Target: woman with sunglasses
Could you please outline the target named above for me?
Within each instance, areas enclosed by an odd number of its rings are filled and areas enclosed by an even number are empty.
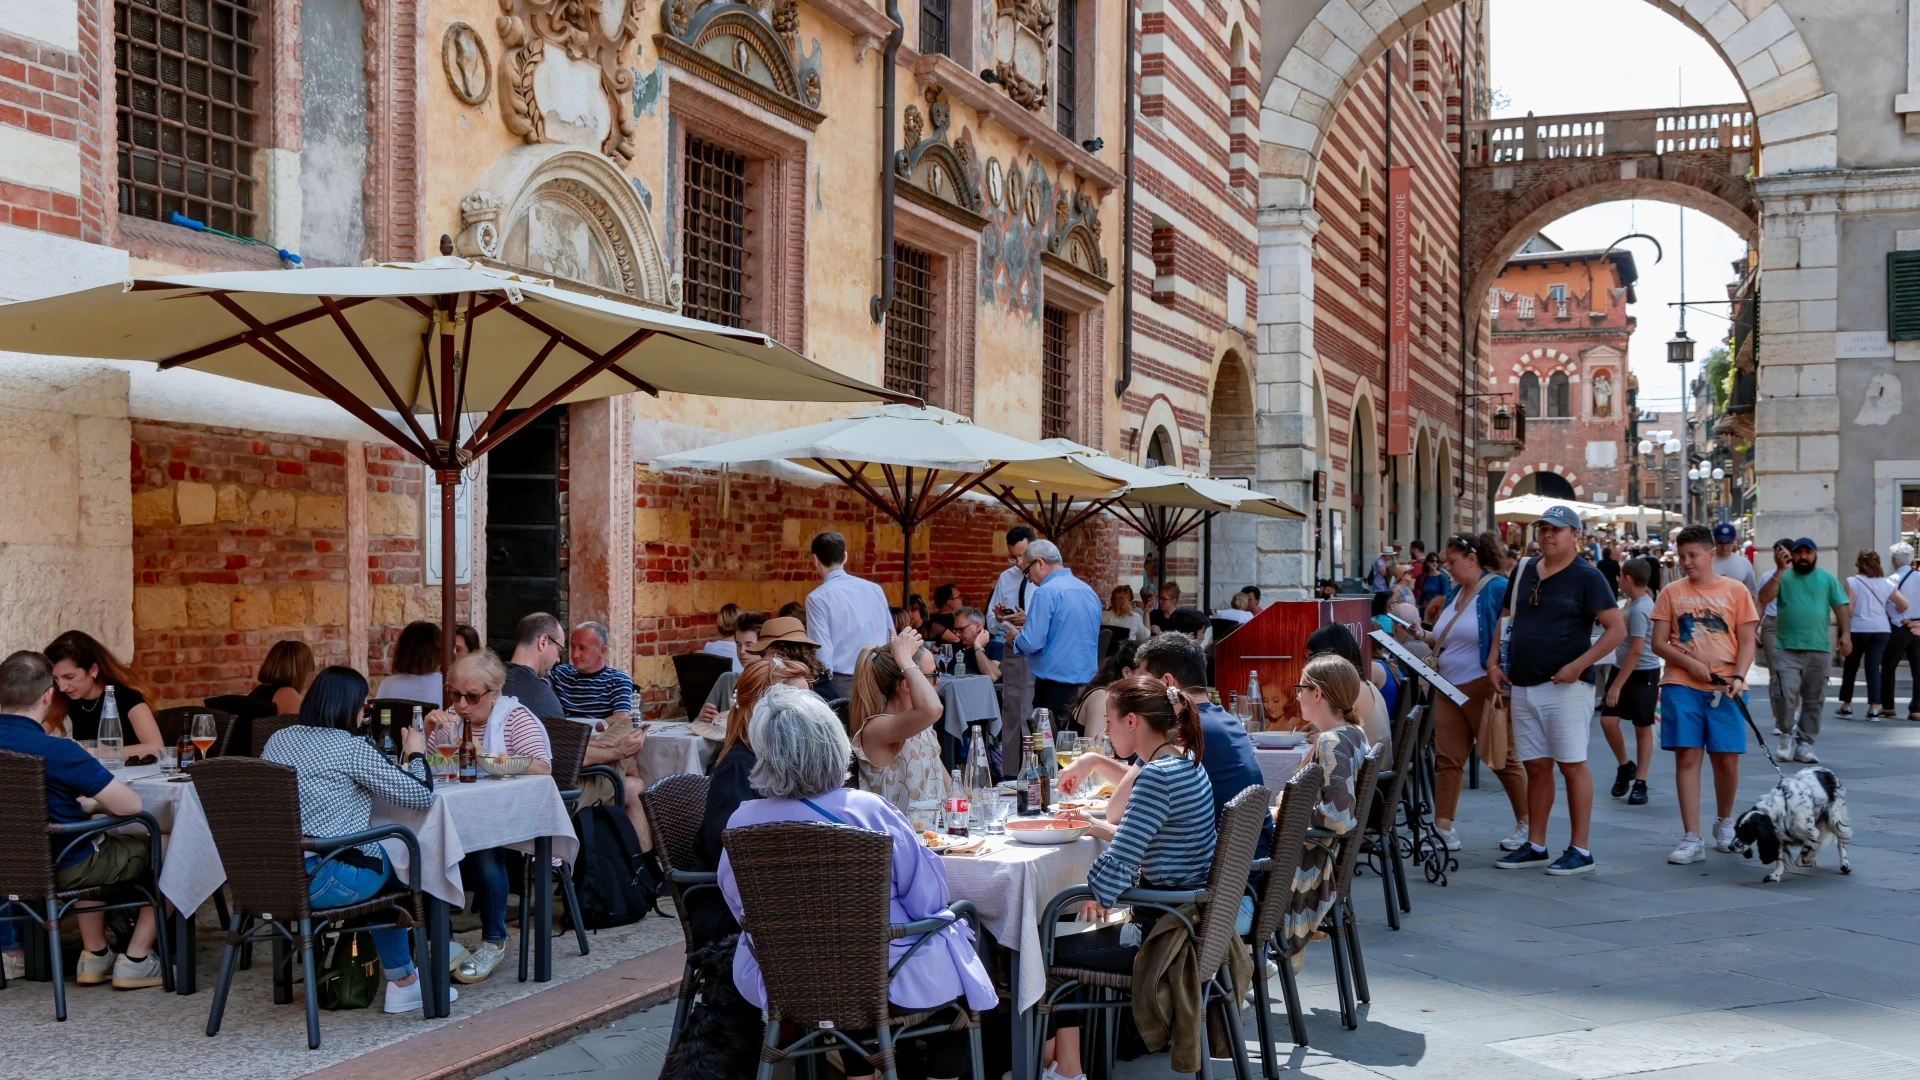
[[[1449,850],[1460,850],[1461,843],[1453,827],[1465,763],[1477,746],[1484,762],[1500,780],[1517,822],[1502,846],[1524,843],[1528,833],[1527,777],[1512,753],[1510,740],[1488,729],[1487,704],[1496,691],[1486,670],[1509,581],[1496,571],[1501,556],[1487,535],[1460,534],[1450,538],[1441,553],[1454,586],[1431,630],[1417,635],[1434,650],[1433,667],[1469,698],[1463,707],[1442,695],[1434,695],[1435,799],[1435,829]]]
[[[436,746],[457,748],[463,722],[469,726],[479,754],[519,754],[533,759],[527,773],[535,775],[551,774],[551,751],[543,724],[515,698],[500,693],[506,677],[504,665],[491,651],[482,649],[457,659],[448,673],[445,699],[452,709],[430,712],[426,723]],[[455,968],[454,977],[464,983],[478,983],[488,977],[506,954],[506,911],[508,899],[507,859],[522,857],[501,847],[469,853],[463,861],[462,879],[470,884],[482,926],[482,945]]]
[[[1356,806],[1355,780],[1370,746],[1355,714],[1364,684],[1357,670],[1345,658],[1333,653],[1321,653],[1309,658],[1295,692],[1303,718],[1314,734],[1312,749],[1302,766],[1319,764],[1326,778],[1311,820],[1311,826],[1342,836],[1362,824],[1362,814]],[[1283,955],[1289,955],[1296,974],[1304,965],[1305,947],[1334,903],[1334,860],[1330,849],[1311,844],[1306,847],[1294,876],[1289,906],[1281,925]]]

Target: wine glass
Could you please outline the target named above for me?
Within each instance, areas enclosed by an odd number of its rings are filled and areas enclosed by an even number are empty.
[[[217,740],[217,729],[214,716],[210,713],[195,713],[192,718],[189,736],[197,752],[196,760],[201,760],[206,757]]]

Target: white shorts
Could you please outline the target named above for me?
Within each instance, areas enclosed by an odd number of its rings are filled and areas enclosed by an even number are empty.
[[[1533,686],[1512,686],[1511,714],[1515,755],[1521,762],[1549,758],[1562,763],[1586,762],[1589,739],[1589,727],[1594,708],[1595,686],[1582,680],[1566,684],[1544,683]]]

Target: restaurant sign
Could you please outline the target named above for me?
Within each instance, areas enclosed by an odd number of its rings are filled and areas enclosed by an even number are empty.
[[[1411,315],[1410,278],[1411,243],[1410,222],[1410,168],[1402,166],[1388,169],[1387,203],[1389,242],[1387,453],[1390,457],[1410,453],[1410,350],[1409,335]]]

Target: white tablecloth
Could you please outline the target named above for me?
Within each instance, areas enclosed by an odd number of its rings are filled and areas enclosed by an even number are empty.
[[[544,775],[439,786],[432,808],[418,811],[376,801],[371,817],[371,824],[399,823],[414,830],[423,858],[422,887],[431,895],[456,905],[465,900],[458,864],[467,853],[497,846],[532,852],[538,837],[551,835],[553,855],[570,863],[578,853],[578,842],[552,779]],[[170,834],[159,884],[162,893],[183,910],[194,911],[224,884],[226,875],[192,783],[136,781],[135,789]],[[383,842],[397,878],[404,880],[411,858],[404,844],[396,840]]]
[[[649,786],[666,777],[684,772],[704,775],[720,744],[691,733],[686,724],[664,724],[657,722],[647,722],[647,738],[636,759],[643,784]]]
[[[1061,889],[1084,882],[1100,845],[1089,836],[1070,844],[1053,846],[1029,845],[995,837],[988,842],[995,846],[983,855],[943,857],[952,898],[972,901],[986,926],[1003,946],[1017,949],[1019,960],[1018,1010],[1029,1009],[1042,995],[1046,986],[1037,925],[1047,904]]]
[[[1287,782],[1297,771],[1308,755],[1309,747],[1303,745],[1295,748],[1275,749],[1256,749],[1255,754],[1260,766],[1265,784],[1277,798]]]
[[[967,725],[989,719],[988,738],[996,739],[1000,736],[1001,718],[998,687],[985,675],[971,675],[962,677],[942,677],[937,691],[943,706],[942,728],[955,739],[964,739]]]

